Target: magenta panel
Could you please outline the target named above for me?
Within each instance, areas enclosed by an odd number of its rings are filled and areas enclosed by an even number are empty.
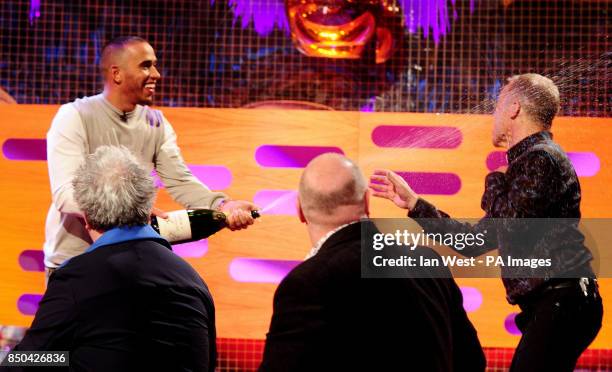
[[[22,314],[27,315],[34,315],[38,308],[39,303],[43,296],[39,294],[24,294],[18,298],[17,305],[18,309]]]
[[[18,258],[19,264],[24,271],[44,272],[45,267],[44,264],[44,254],[42,250],[23,250]]]
[[[472,312],[478,310],[482,304],[483,300],[483,297],[481,293],[477,288],[471,287],[465,287],[461,286],[460,289],[462,293],[463,299],[463,306],[466,312]]]
[[[506,318],[505,317],[504,326],[506,330],[509,334],[517,336],[517,335],[521,335],[521,331],[518,328],[515,322],[515,319],[517,315],[517,313],[510,313]]]
[[[298,168],[304,168],[311,160],[319,155],[330,152],[334,153],[345,154],[339,147],[313,146],[294,146],[272,145],[263,145],[256,149],[255,159],[258,164],[263,167]]]
[[[591,177],[596,175],[600,169],[600,160],[596,154],[592,152],[568,152],[567,155],[571,162],[576,172],[579,177]],[[502,151],[495,151],[488,154],[486,161],[487,168],[492,171],[502,166],[507,166],[506,152]]]
[[[3,143],[2,148],[3,155],[10,160],[47,160],[46,147],[46,139],[9,138]]]
[[[456,174],[452,173],[424,172],[416,172],[396,171],[411,187],[417,194],[444,195],[453,195],[459,192],[461,188],[461,179]]]
[[[205,165],[187,164],[188,167],[194,176],[212,190],[222,190],[226,189],[231,185],[232,179],[232,174],[228,167],[212,165]],[[151,174],[154,179],[156,187],[161,188],[165,186],[154,169]]]
[[[278,283],[295,267],[303,261],[295,260],[279,260],[267,259],[245,258],[236,258],[231,262],[229,270],[232,278],[236,281],[241,282],[264,283]]]
[[[487,168],[489,171],[493,171],[497,169],[502,166],[506,166],[508,165],[507,161],[506,152],[504,151],[496,151],[489,153],[486,159],[486,164]]]
[[[289,215],[293,216],[297,215],[297,191],[293,190],[260,190],[254,195],[253,202],[261,208],[260,213],[262,214],[277,215]]]
[[[409,126],[396,126],[382,125],[376,127],[372,132],[371,136],[373,143],[380,147],[403,148],[418,148],[441,149],[455,149],[461,144],[463,139],[461,131],[454,127]]]
[[[232,173],[226,166],[206,165],[188,164],[188,167],[196,178],[197,178],[212,190],[222,190],[227,189],[231,185],[232,179]]]
[[[570,152],[567,154],[570,159],[579,177],[590,177],[595,176],[599,172],[600,168],[600,160],[597,155],[592,152]]]
[[[207,253],[208,249],[208,242],[207,238],[202,240],[178,244],[172,246],[174,252],[179,256],[185,258],[198,258],[202,257]]]

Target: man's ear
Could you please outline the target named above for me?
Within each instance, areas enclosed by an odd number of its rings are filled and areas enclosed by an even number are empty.
[[[514,120],[515,119],[517,118],[521,110],[521,105],[519,101],[517,100],[511,104],[511,105],[509,109],[510,118]]]
[[[302,223],[308,224],[308,223],[304,215],[299,198],[297,200],[297,206],[298,214],[299,218]]]
[[[114,83],[117,84],[121,84],[121,83],[123,79],[123,75],[121,69],[116,65],[112,65],[109,70],[112,77]]]
[[[91,226],[91,225],[88,220],[86,216],[84,217],[85,225],[85,229],[88,231],[94,230]]]

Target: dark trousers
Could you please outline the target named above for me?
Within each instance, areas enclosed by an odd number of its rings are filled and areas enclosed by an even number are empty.
[[[593,282],[588,286],[586,296],[576,280],[575,285],[563,288],[547,289],[525,303],[520,304],[522,311],[516,318],[516,324],[522,333],[522,337],[516,349],[510,370],[512,372],[539,371],[552,371],[556,372],[573,371],[579,357],[582,353],[594,339],[601,327],[603,312],[602,301],[597,288],[597,284]]]

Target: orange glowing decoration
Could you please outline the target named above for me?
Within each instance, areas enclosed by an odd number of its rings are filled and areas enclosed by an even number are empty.
[[[348,59],[356,59],[364,57],[369,47],[374,44],[376,63],[383,63],[392,56],[403,31],[403,25],[399,7],[394,0],[346,0],[286,0],[286,4],[291,32],[292,39],[298,50],[307,56],[318,57]]]

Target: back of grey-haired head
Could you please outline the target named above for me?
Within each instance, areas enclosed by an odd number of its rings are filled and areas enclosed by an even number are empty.
[[[155,196],[155,187],[152,178],[140,164],[134,155],[126,148],[122,146],[100,146],[94,153],[87,156],[84,163],[78,168],[73,179],[74,194],[76,202],[86,217],[91,227],[97,230],[104,231],[120,226],[131,226],[147,224]]]
[[[508,79],[508,83],[507,88],[509,93],[514,94],[520,101],[522,106],[530,118],[542,126],[542,128],[547,130],[551,128],[552,122],[559,110],[560,104],[560,96],[558,88],[551,79],[535,73],[527,73],[529,74],[516,75]]]
[[[344,164],[351,175],[344,180],[346,181],[331,191],[325,188],[319,188],[313,185],[313,180],[308,177],[305,171],[300,178],[299,193],[300,203],[305,214],[316,212],[328,215],[333,214],[340,206],[363,206],[364,196],[367,189],[367,184],[358,166],[351,160],[339,154],[326,154],[322,156],[335,157]],[[330,180],[321,179],[317,179],[316,182],[321,183],[328,183]]]

